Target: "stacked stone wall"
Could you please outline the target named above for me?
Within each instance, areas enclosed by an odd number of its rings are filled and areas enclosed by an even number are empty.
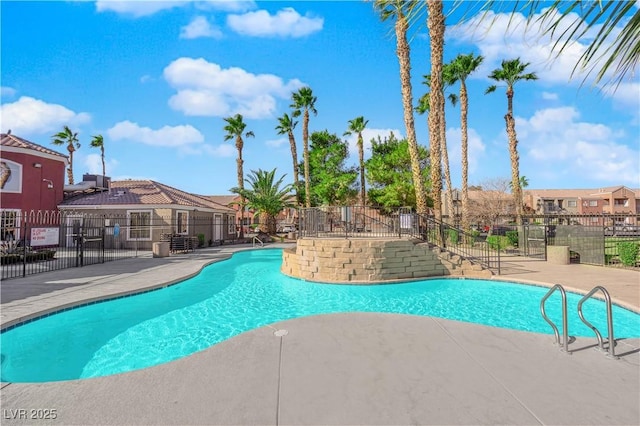
[[[413,279],[427,277],[449,275],[450,270],[426,243],[419,243],[409,240],[343,239],[324,239],[302,238],[297,240],[297,247],[284,250],[281,270],[285,275],[317,282],[366,283],[395,280]]]

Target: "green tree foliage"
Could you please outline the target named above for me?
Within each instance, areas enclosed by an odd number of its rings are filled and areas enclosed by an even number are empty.
[[[80,144],[78,138],[78,133],[72,131],[69,127],[65,125],[62,131],[57,133],[52,136],[52,143],[59,146],[65,144],[69,153],[69,166],[67,169],[68,182],[70,185],[74,185],[73,166],[73,162],[74,152],[80,148]]]
[[[346,142],[341,140],[336,134],[330,134],[327,130],[313,132],[310,137],[309,164],[310,186],[310,197],[312,205],[343,205],[357,196],[355,185],[358,175],[356,167],[346,167],[345,163],[348,156],[348,147]]]
[[[409,145],[407,139],[399,140],[391,133],[389,137],[373,139],[371,141],[372,156],[366,162],[367,179],[370,185],[368,196],[371,204],[388,208],[403,207],[408,206],[416,208],[416,196],[411,168],[411,160],[409,152]],[[428,187],[429,168],[428,164],[429,152],[423,147],[419,145],[419,157],[424,186]],[[431,199],[426,202],[431,205]]]
[[[230,189],[231,192],[238,194],[246,199],[246,205],[260,215],[260,219],[261,229],[269,233],[275,233],[275,218],[283,209],[295,206],[294,202],[295,198],[291,193],[293,186],[289,185],[282,186],[284,175],[277,180],[275,179],[276,168],[271,171],[265,171],[260,169],[256,171],[252,170],[249,175],[245,180],[250,188],[243,188],[235,187]]]

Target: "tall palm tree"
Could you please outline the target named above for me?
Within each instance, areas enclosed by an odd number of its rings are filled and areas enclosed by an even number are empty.
[[[514,86],[517,82],[522,80],[527,81],[537,80],[538,76],[534,73],[524,73],[529,63],[522,63],[518,58],[511,60],[503,60],[501,68],[496,69],[488,76],[493,80],[506,84],[506,93],[508,104],[508,110],[505,116],[506,128],[509,144],[509,148],[512,176],[511,183],[516,211],[517,225],[522,224],[522,215],[523,211],[522,200],[522,192],[520,184],[519,161],[519,156],[517,148],[518,143],[515,125],[515,120],[513,116],[513,108]],[[497,87],[495,84],[486,89],[486,93],[491,93],[495,91]]]
[[[365,120],[363,116],[360,116],[348,121],[349,125],[347,130],[343,135],[348,135],[357,134],[357,142],[359,158],[360,180],[360,185],[361,189],[360,194],[360,205],[365,207],[366,203],[365,174],[364,150],[362,133],[369,121]]]
[[[447,75],[448,79],[447,83],[454,84],[459,81],[460,85],[459,97],[461,118],[460,117],[461,129],[461,163],[462,217],[461,225],[463,230],[469,230],[470,222],[469,218],[470,214],[469,208],[468,187],[468,94],[466,84],[467,77],[477,69],[483,61],[483,56],[476,56],[472,53],[466,55],[460,54],[450,63]]]
[[[97,136],[93,136],[91,141],[90,142],[90,146],[94,148],[100,148],[101,153],[102,171],[102,176],[106,176],[105,158],[104,153],[104,143],[103,136],[101,135],[95,135]]]
[[[243,139],[243,135],[246,137],[255,137],[254,133],[251,131],[245,132],[246,125],[241,114],[236,114],[235,116],[227,117],[223,119],[227,124],[223,128],[226,133],[223,140],[235,139],[235,145],[238,151],[237,164],[237,170],[238,188],[242,190],[244,188],[243,163],[242,152],[244,143]],[[241,194],[240,211],[240,238],[244,238],[244,211],[246,203],[245,199]]]
[[[446,210],[450,216],[453,214],[453,208],[454,204],[453,199],[453,193],[447,144],[446,141],[446,121],[443,115],[442,123],[439,129],[440,135],[442,165],[446,187],[445,196]],[[430,110],[430,99],[429,92],[428,92],[420,98],[418,106],[414,109],[420,114],[424,114]],[[452,78],[448,75],[449,71],[449,64],[445,64],[443,67],[443,90],[452,83],[450,83]],[[430,86],[431,82],[431,76],[425,74],[423,84]],[[457,101],[457,97],[452,94],[449,97],[454,106]]]
[[[442,221],[442,172],[441,168],[442,150],[441,132],[444,122],[444,94],[442,74],[443,70],[443,59],[445,24],[445,17],[443,11],[443,5],[441,0],[426,0],[428,17],[427,23],[430,39],[430,56],[431,68],[430,101],[431,107],[428,118],[430,145],[431,179],[433,204],[434,204],[434,216],[438,221]]]
[[[380,15],[382,21],[395,18],[396,51],[399,63],[400,71],[401,90],[403,106],[403,114],[410,154],[413,183],[415,188],[417,212],[425,215],[428,211],[426,191],[421,171],[419,151],[414,122],[411,76],[410,48],[407,36],[410,18],[416,15],[421,2],[416,0],[374,0],[374,7]]]
[[[70,185],[74,185],[73,168],[73,153],[81,146],[78,140],[77,133],[72,131],[69,127],[65,125],[62,131],[57,133],[52,136],[52,143],[55,145],[66,145],[69,153],[69,166],[67,170],[68,181]]]
[[[305,188],[305,205],[307,208],[311,207],[311,194],[310,185],[309,162],[309,149],[308,145],[309,133],[309,112],[311,112],[315,115],[317,115],[315,104],[318,98],[313,95],[311,87],[302,87],[296,92],[292,93],[292,101],[291,108],[294,108],[293,115],[295,117],[303,116],[303,156],[304,166]]]
[[[298,163],[297,150],[296,143],[293,131],[295,128],[298,122],[294,120],[288,114],[284,113],[283,116],[278,118],[278,126],[276,126],[276,130],[280,135],[287,134],[289,140],[293,165],[293,174],[294,186],[296,194],[296,200],[298,200],[299,181],[298,180]]]
[[[256,171],[252,170],[249,175],[246,181],[251,187],[247,189],[238,187],[231,188],[231,192],[236,193],[245,199],[249,208],[259,214],[260,220],[260,226],[262,231],[272,234],[276,232],[276,225],[275,218],[284,208],[294,207],[294,203],[291,202],[291,197],[290,192],[293,186],[289,185],[281,186],[285,176],[284,175],[276,181],[275,178],[276,169],[269,171],[264,171],[260,169]]]

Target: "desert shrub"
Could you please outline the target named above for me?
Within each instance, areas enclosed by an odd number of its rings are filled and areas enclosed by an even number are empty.
[[[517,247],[518,245],[518,231],[512,230],[510,231],[506,231],[506,233],[505,234],[509,244],[513,247]]]
[[[508,238],[505,236],[492,235],[487,237],[487,242],[490,248],[496,250],[502,250],[506,248],[508,246],[509,242]]]
[[[449,242],[453,244],[457,244],[459,240],[459,234],[458,230],[454,229],[448,229],[448,236]]]
[[[640,246],[638,243],[629,241],[627,242],[622,242],[618,243],[618,252],[620,260],[624,265],[629,266],[634,266],[638,260],[638,254],[640,250]]]

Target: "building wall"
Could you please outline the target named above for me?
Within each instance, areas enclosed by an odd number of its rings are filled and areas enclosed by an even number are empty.
[[[1,192],[2,196],[2,209],[17,209],[25,212],[42,210],[47,211],[57,210],[57,206],[63,199],[63,190],[65,174],[65,161],[56,160],[38,155],[34,155],[18,152],[13,152],[3,149],[1,153],[1,160],[10,167],[11,175]]]

